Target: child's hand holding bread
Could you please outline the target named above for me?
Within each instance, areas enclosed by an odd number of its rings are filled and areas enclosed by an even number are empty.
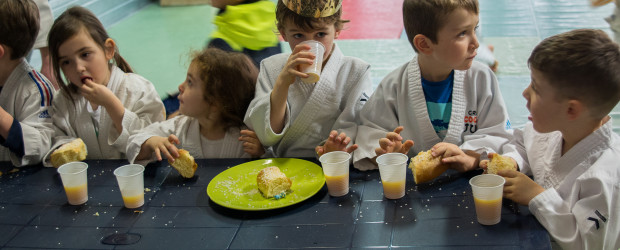
[[[515,160],[510,157],[504,156],[494,153],[489,153],[488,156],[490,160],[484,160],[480,162],[480,167],[485,170],[484,173],[493,174],[497,174],[501,170],[518,170],[517,164]]]
[[[163,156],[168,159],[175,159],[179,157],[179,151],[175,144],[179,146],[180,142],[179,139],[174,135],[172,134],[167,137],[153,136],[148,139],[142,144],[140,152],[136,158],[136,160],[142,160],[149,159],[153,153],[155,153],[156,159],[161,162]]]

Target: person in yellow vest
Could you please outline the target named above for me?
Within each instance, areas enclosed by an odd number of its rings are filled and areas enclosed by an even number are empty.
[[[216,47],[228,51],[235,51],[242,52],[252,58],[258,68],[261,60],[275,54],[281,53],[281,48],[276,34],[275,19],[275,4],[269,0],[212,0],[211,5],[220,10],[213,22],[217,28],[211,33],[208,47]]]

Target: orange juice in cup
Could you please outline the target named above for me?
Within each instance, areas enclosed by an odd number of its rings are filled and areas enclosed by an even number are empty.
[[[493,200],[488,200],[478,199],[474,197],[475,207],[477,218],[480,224],[486,225],[490,225],[497,224],[501,218],[501,214],[502,198],[497,199]]]
[[[83,204],[88,200],[87,177],[87,171],[88,165],[83,162],[69,162],[59,167],[57,171],[60,175],[67,198],[69,204],[74,205],[79,205]]]
[[[389,153],[379,156],[376,160],[378,164],[383,186],[384,196],[388,199],[397,199],[402,198],[405,194],[406,170],[406,164],[408,159],[407,155],[400,153]]]
[[[349,176],[348,171],[346,174],[338,176],[325,176],[327,186],[329,195],[336,197],[338,196],[342,196],[348,193],[349,189]]]
[[[125,207],[130,208],[136,208],[141,207],[144,203],[144,194],[142,193],[143,194],[132,196],[122,196]]]
[[[346,195],[349,191],[349,161],[351,157],[349,153],[342,151],[334,151],[322,155],[319,159],[321,163],[326,180],[327,185],[329,194],[331,196],[337,197]]]
[[[505,180],[502,176],[491,174],[484,174],[473,177],[469,182],[471,186],[474,199],[476,214],[478,222],[483,225],[493,225],[499,223],[501,219],[501,209],[503,193],[503,188]]]
[[[114,171],[124,203],[126,208],[136,208],[142,206],[144,203],[144,180],[143,176],[144,168],[142,165],[136,164],[128,164],[130,165],[125,165],[118,168]]]
[[[405,180],[393,182],[385,181],[382,180],[383,189],[384,193],[384,196],[389,199],[398,199],[404,196],[405,192]]]
[[[64,187],[65,192],[67,196],[68,202],[69,204],[74,205],[79,205],[85,203],[88,199],[88,197],[87,184],[82,184],[84,185],[69,187]]]

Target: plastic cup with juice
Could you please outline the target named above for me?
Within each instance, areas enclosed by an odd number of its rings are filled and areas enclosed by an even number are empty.
[[[88,164],[81,162],[71,162],[62,165],[56,170],[60,175],[67,198],[69,204],[74,205],[80,205],[86,203],[88,199],[87,176],[87,172]]]
[[[144,180],[143,176],[144,168],[142,165],[136,164],[128,164],[130,165],[125,165],[118,168],[113,172],[116,177],[123,200],[124,204],[126,208],[138,208],[144,204]]]
[[[406,177],[406,164],[408,160],[408,156],[404,154],[400,153],[388,153],[380,156],[376,160],[378,164],[383,187],[384,195],[387,199],[397,199],[401,198],[405,195]]]
[[[323,55],[325,51],[325,48],[323,44],[317,41],[313,40],[309,40],[299,43],[302,44],[307,44],[311,47],[309,51],[315,55],[315,59],[313,60],[313,64],[309,65],[305,64],[300,66],[302,72],[308,74],[308,78],[301,78],[302,82],[307,83],[315,83],[319,81],[322,68],[323,59]]]
[[[322,167],[325,177],[329,195],[336,197],[347,195],[349,191],[349,161],[352,156],[348,153],[343,151],[334,151],[325,154],[320,157],[319,160],[321,163]]]
[[[501,213],[503,189],[505,179],[499,175],[489,174],[482,174],[472,178],[469,182],[472,188],[474,199],[476,214],[478,222],[483,225],[493,225],[499,223],[501,220]]]

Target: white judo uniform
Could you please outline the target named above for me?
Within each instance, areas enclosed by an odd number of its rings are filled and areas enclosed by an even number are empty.
[[[152,83],[139,75],[131,73],[125,73],[119,68],[114,66],[107,86],[120,100],[125,108],[122,124],[123,128],[121,133],[118,133],[104,106],[100,106],[99,130],[97,134],[92,116],[87,109],[88,101],[80,95],[76,95],[75,103],[61,90],[53,102],[53,109],[56,114],[53,119],[55,130],[54,144],[46,156],[44,166],[51,166],[50,155],[56,148],[76,138],[80,138],[84,141],[88,152],[87,159],[120,159],[125,158],[128,137],[152,123],[165,120],[164,106]]]
[[[167,137],[171,134],[176,135],[181,144],[176,146],[180,149],[185,149],[196,159],[203,158],[250,158],[250,155],[244,152],[243,147],[243,141],[237,140],[241,136],[240,130],[245,128],[245,126],[241,128],[230,128],[223,139],[219,140],[208,140],[200,134],[200,124],[196,118],[180,115],[162,122],[155,123],[143,129],[140,133],[130,136],[127,148],[127,155],[129,162],[133,163],[140,151],[142,145],[145,141],[153,136]],[[156,160],[154,153],[149,160],[139,162],[141,165]]]
[[[24,143],[24,148],[25,154],[21,158],[14,154],[6,147],[0,146],[0,161],[11,161],[14,166],[20,166],[36,164],[40,163],[44,155],[49,151],[51,144],[54,130],[52,124],[52,116],[53,114],[51,106],[55,91],[50,82],[41,74],[35,70],[24,60],[12,71],[0,93],[0,106],[14,118],[20,122]]]
[[[563,155],[561,155],[563,142],[562,135],[559,131],[544,134],[538,133],[534,130],[532,124],[528,123],[523,130],[515,130],[513,144],[518,150],[503,155],[512,157],[517,161],[520,167],[520,171],[528,175],[533,175],[533,179],[546,190],[532,199],[529,204],[529,209],[563,249],[620,249],[620,169],[620,138],[612,129],[612,120],[579,142]]]
[[[262,61],[258,78],[255,97],[249,106],[244,120],[250,129],[255,131],[261,143],[265,146],[271,146],[276,157],[316,157],[315,147],[326,140],[331,130],[337,130],[345,133],[353,139],[356,137],[360,111],[372,90],[369,64],[359,59],[343,55],[338,46],[334,46],[333,52],[321,73],[319,82],[312,84],[303,83],[299,78],[291,85],[287,97],[287,107],[285,115],[285,125],[283,131],[278,134],[273,131],[270,124],[270,95],[277,78],[284,67],[290,54],[286,53],[275,55]]]
[[[361,124],[358,128],[358,135],[355,142],[360,146],[353,154],[354,166],[361,170],[369,170],[378,168],[369,160],[376,156],[375,149],[379,147],[378,141],[399,126],[404,126],[401,136],[405,139],[412,139],[415,144],[409,152],[410,157],[415,156],[418,152],[428,150],[433,146],[441,141],[459,145],[462,150],[472,150],[482,154],[490,152],[498,152],[501,146],[509,142],[512,137],[511,133],[508,129],[509,125],[507,111],[495,76],[490,68],[474,60],[470,69],[465,71],[455,70],[454,74],[452,98],[452,110],[447,134],[442,141],[436,133],[430,120],[424,94],[421,83],[421,75],[417,57],[398,68],[386,76],[375,91],[370,99],[364,106],[360,114]]]

